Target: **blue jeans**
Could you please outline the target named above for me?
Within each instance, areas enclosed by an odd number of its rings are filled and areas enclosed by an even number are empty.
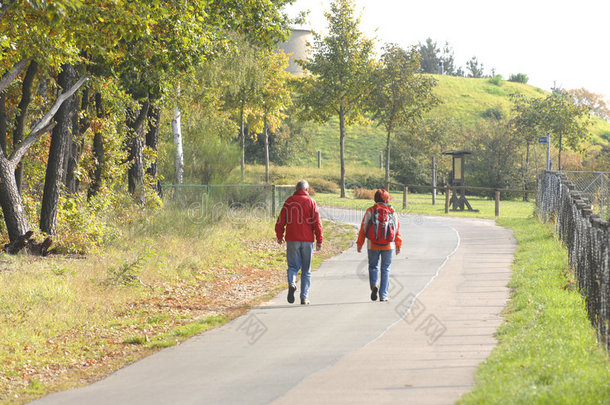
[[[369,279],[371,288],[377,284],[379,269],[379,260],[381,257],[381,275],[379,289],[379,296],[382,298],[386,298],[388,294],[390,266],[392,261],[394,250],[376,250],[368,249],[369,275]]]
[[[313,242],[290,241],[286,241],[288,270],[287,272],[289,284],[296,284],[296,280],[299,270],[301,270],[301,288],[300,297],[307,299],[311,281],[311,264],[313,253]]]

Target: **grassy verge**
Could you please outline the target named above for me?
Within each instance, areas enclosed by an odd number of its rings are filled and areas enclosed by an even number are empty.
[[[568,270],[567,253],[549,228],[531,218],[522,219],[499,219],[499,225],[512,229],[519,245],[515,255],[512,280],[509,286],[513,289],[512,298],[505,312],[506,323],[497,331],[499,343],[490,356],[477,370],[475,389],[461,400],[461,404],[487,403],[610,404],[610,366],[608,354],[597,344],[593,328],[589,323],[581,294],[575,288]]]
[[[122,239],[98,254],[87,256],[59,256],[41,259],[23,256],[0,256],[0,404],[20,404],[50,392],[90,383],[125,365],[164,347],[171,346],[193,335],[222,324],[246,311],[285,287],[285,252],[274,241],[273,220],[265,218],[241,218],[234,216],[213,223],[192,221],[183,211],[168,208],[123,230]],[[356,236],[353,227],[327,222],[325,226],[326,243],[323,250],[315,255],[314,265],[348,247]]]
[[[426,215],[449,216],[456,216],[476,218],[495,218],[495,201],[481,197],[467,197],[473,209],[479,210],[478,212],[460,211],[451,211],[446,215],[444,209],[445,205],[444,195],[437,195],[436,204],[432,206],[432,198],[431,194],[408,194],[406,209],[402,209],[402,193],[396,192],[391,193],[392,198],[391,202],[392,206],[400,212]],[[314,198],[321,205],[343,207],[364,210],[373,204],[373,200],[361,199],[357,199],[350,197],[342,199],[337,194],[321,193],[317,193]],[[514,200],[509,200],[500,202],[500,217],[505,218],[525,218],[532,214],[534,207],[533,203]],[[351,195],[350,190],[347,195]]]

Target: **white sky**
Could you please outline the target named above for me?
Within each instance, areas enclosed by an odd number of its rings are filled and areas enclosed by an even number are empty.
[[[549,91],[554,84],[567,90],[583,87],[592,92],[602,94],[610,100],[610,0],[514,0],[510,1],[478,0],[356,0],[356,12],[361,15],[361,29],[368,36],[377,38],[379,44],[393,42],[405,47],[422,43],[429,37],[441,48],[447,40],[454,52],[456,69],[459,65],[466,71],[466,62],[474,55],[484,65],[484,74],[490,74],[492,68],[506,79],[513,73],[526,73],[530,84]],[[298,0],[286,10],[291,16],[302,10],[310,9],[309,26],[317,32],[325,32],[327,24],[323,13],[329,10],[330,0]]]

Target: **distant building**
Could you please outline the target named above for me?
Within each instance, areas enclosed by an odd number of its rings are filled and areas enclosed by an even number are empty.
[[[309,50],[307,44],[313,44],[313,34],[310,29],[300,28],[292,28],[290,38],[285,42],[278,44],[278,49],[282,49],[287,54],[289,54],[289,65],[286,70],[292,74],[297,75],[303,74],[303,69],[294,61],[298,59],[306,59],[309,55]]]

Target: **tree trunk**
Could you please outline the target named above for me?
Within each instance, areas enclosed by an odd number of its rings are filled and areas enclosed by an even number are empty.
[[[241,149],[241,178],[243,183],[245,177],[245,119],[244,115],[245,103],[246,102],[242,101],[240,112],[240,127]]]
[[[269,166],[269,140],[268,131],[267,120],[265,116],[264,123],[264,137],[265,159],[265,180],[268,185],[270,183]]]
[[[7,122],[6,103],[5,101],[6,97],[5,92],[0,92],[0,148],[6,156],[7,128]]]
[[[40,224],[40,229],[44,232],[50,235],[55,234],[56,226],[57,209],[62,183],[64,167],[64,160],[70,140],[71,120],[71,114],[72,110],[71,105],[72,96],[61,105],[55,116],[56,125],[53,129],[51,136],[51,142],[46,172],[44,190],[42,202]],[[58,83],[65,92],[72,86],[76,78],[76,73],[73,65],[64,65],[61,72],[58,77]]]
[[[146,146],[157,152],[158,150],[159,128],[161,112],[159,107],[149,108],[148,117],[148,130],[145,137],[146,141]],[[161,186],[157,176],[158,158],[156,156],[147,169],[146,172],[150,177],[154,184],[154,188],[157,194],[161,197]]]
[[[388,129],[386,144],[386,151],[385,172],[385,183],[386,185],[390,183],[390,145],[391,133],[391,129]]]
[[[88,193],[88,199],[89,199],[96,195],[99,191],[101,186],[104,163],[105,159],[104,152],[103,135],[100,130],[96,130],[94,134],[93,143],[93,155],[95,159],[95,168],[92,177],[92,181]],[[96,93],[95,98],[96,117],[99,119],[103,118],[104,114],[102,98],[100,93]]]
[[[340,195],[341,199],[346,197],[346,193],[345,186],[346,188],[345,167],[344,142],[345,136],[345,123],[344,110],[342,105],[339,112],[340,130],[340,167],[341,165]]]
[[[38,64],[34,61],[30,62],[30,63],[23,81],[22,88],[22,95],[21,100],[18,106],[18,111],[15,122],[15,127],[13,133],[13,145],[18,145],[23,140],[25,125],[27,118],[27,112],[31,99],[31,92],[34,79],[38,71]],[[20,193],[22,189],[23,165],[23,161],[17,167],[15,173],[16,183]]]
[[[15,181],[14,170],[14,166],[10,164],[3,151],[0,151],[0,177],[3,181],[0,181],[0,202],[10,241],[14,242],[29,231],[29,227],[25,211],[23,208],[22,200]]]
[[[177,105],[174,109],[174,117],[172,121],[173,139],[176,150],[175,163],[175,184],[183,184],[184,168],[184,160],[183,143],[181,129],[181,114]]]
[[[82,101],[80,107],[80,111],[86,111],[82,119],[80,119],[78,98],[76,96],[73,105],[72,128],[72,143],[67,157],[66,180],[66,186],[68,193],[75,194],[78,192],[80,181],[76,175],[76,171],[79,165],[84,147],[84,134],[87,130],[89,126],[89,121],[87,112],[89,105],[89,93],[87,89],[83,89]]]
[[[142,106],[136,118],[129,120],[128,125],[130,129],[129,142],[129,146],[128,150],[129,154],[128,185],[128,190],[132,195],[140,204],[144,204],[144,164],[143,160],[144,134],[144,124],[146,120],[150,103],[147,99]]]

